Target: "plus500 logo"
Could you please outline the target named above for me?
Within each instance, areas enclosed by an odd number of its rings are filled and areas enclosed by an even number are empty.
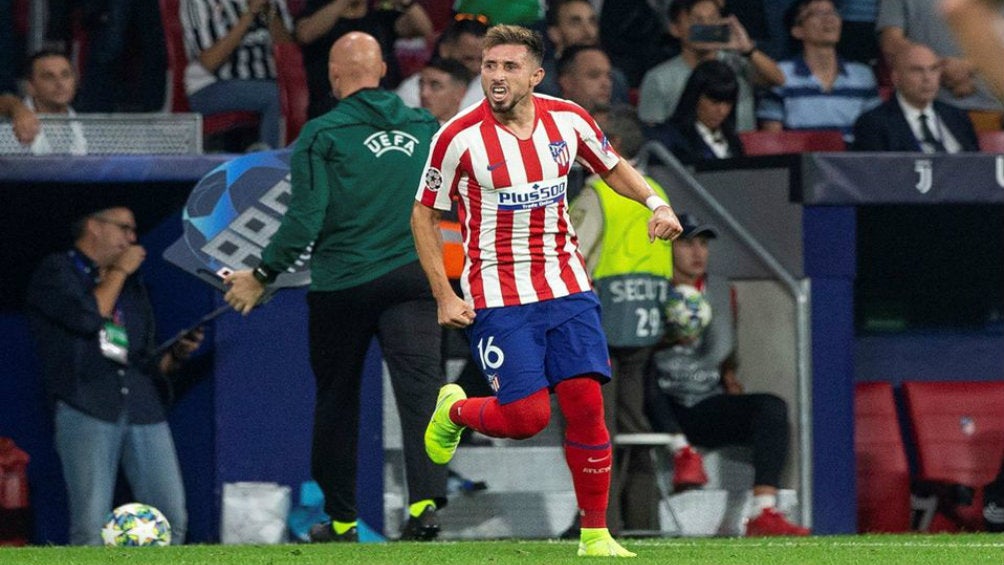
[[[499,193],[498,205],[500,209],[513,210],[534,208],[547,205],[554,202],[563,197],[566,191],[566,182],[562,181],[552,185],[546,185],[534,184],[528,187],[513,188]]]

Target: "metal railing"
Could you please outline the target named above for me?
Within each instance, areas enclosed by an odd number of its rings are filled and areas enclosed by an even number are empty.
[[[637,161],[639,168],[645,169],[651,158],[655,158],[667,166],[688,191],[705,205],[721,226],[729,230],[761,263],[771,273],[784,285],[795,301],[795,314],[797,411],[799,428],[798,437],[799,475],[798,479],[800,518],[802,525],[812,527],[812,412],[811,389],[812,385],[811,350],[811,287],[809,279],[797,279],[724,207],[694,177],[661,143],[647,142],[639,151]]]
[[[23,145],[15,138],[11,122],[7,120],[0,121],[0,155],[134,155],[139,154],[158,155],[189,155],[202,154],[202,115],[195,113],[150,113],[136,114],[116,113],[112,114],[79,114],[75,116],[44,114],[37,115],[42,125],[41,132],[31,144]]]

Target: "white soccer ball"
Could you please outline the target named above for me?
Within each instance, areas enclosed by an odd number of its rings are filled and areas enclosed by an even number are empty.
[[[673,339],[692,339],[698,337],[710,323],[712,314],[710,305],[700,291],[693,286],[681,284],[672,289],[665,309],[667,332]]]
[[[170,544],[171,538],[171,527],[165,516],[157,509],[148,505],[134,502],[117,507],[110,514],[102,530],[101,535],[105,545],[121,547],[130,546],[165,546]]]

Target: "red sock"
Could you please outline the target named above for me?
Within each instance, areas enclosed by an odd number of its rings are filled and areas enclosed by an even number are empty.
[[[504,405],[499,403],[497,397],[476,397],[459,401],[451,407],[450,416],[452,421],[489,436],[516,439],[525,439],[537,434],[545,428],[550,418],[550,403],[548,390],[544,388],[527,397]]]
[[[559,404],[567,422],[565,437],[565,455],[571,474],[579,508],[582,528],[605,528],[612,467],[611,445],[608,432],[604,423],[603,403],[599,383],[591,378],[575,378],[561,382],[556,388]]]

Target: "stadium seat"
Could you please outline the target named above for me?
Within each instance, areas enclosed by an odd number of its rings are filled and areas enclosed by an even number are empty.
[[[858,532],[904,532],[910,530],[910,513],[911,509],[909,469],[898,419],[892,385],[886,382],[864,382],[855,384],[854,399],[854,417],[855,423],[854,442],[857,482]]]
[[[1004,129],[1004,112],[997,111],[975,110],[969,110],[968,114],[973,125],[977,133],[992,131],[999,131]]]
[[[746,155],[751,156],[786,154],[808,152],[835,152],[844,151],[846,147],[841,132],[830,130],[785,130],[781,131],[751,131],[739,132],[739,136],[743,144]]]
[[[999,131],[981,131],[977,133],[980,151],[984,153],[1004,153],[1004,131],[997,130]]]
[[[300,46],[294,42],[280,42],[273,45],[274,58],[276,62],[281,110],[284,122],[282,130],[284,134],[284,145],[288,145],[295,140],[308,118],[309,94]]]
[[[168,62],[168,68],[171,76],[170,83],[170,111],[175,112],[190,112],[190,108],[184,86],[184,72],[188,62],[183,41],[183,32],[179,15],[179,0],[159,0],[159,4],[164,31]],[[228,131],[236,128],[257,127],[259,119],[256,113],[234,111],[203,116],[203,133],[207,136]]]
[[[903,382],[903,389],[917,453],[918,469],[917,479],[961,485],[972,488],[974,492],[972,504],[954,508],[951,517],[940,508],[930,527],[930,531],[982,530],[982,488],[997,476],[1004,454],[1004,382],[953,381],[949,382]]]

